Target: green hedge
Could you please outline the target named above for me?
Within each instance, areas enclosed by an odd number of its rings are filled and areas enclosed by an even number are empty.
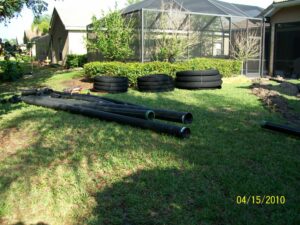
[[[87,64],[87,56],[85,55],[81,55],[71,54],[67,56],[66,65],[67,68],[70,68],[83,67],[86,62]]]
[[[224,77],[230,77],[235,75],[240,74],[241,69],[241,65],[242,65],[240,61],[223,59],[197,58],[184,62],[178,62],[173,64],[166,62],[133,63],[111,62],[93,62],[85,64],[84,67],[86,77],[91,78],[99,74],[103,75],[112,76],[124,76],[129,78],[131,84],[135,84],[138,77],[145,75],[152,74],[161,73],[168,74],[174,77],[177,71],[192,70],[218,69],[223,76]]]
[[[24,73],[24,70],[21,65],[22,64],[17,61],[0,61],[0,80],[5,81],[14,81],[22,77]]]

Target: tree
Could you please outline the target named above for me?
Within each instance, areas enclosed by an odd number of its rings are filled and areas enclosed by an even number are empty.
[[[0,39],[0,55],[1,57],[4,51],[4,44],[1,38]]]
[[[161,10],[155,22],[151,28],[154,32],[148,32],[148,35],[150,35],[149,40],[154,40],[154,44],[151,50],[151,55],[154,60],[174,62],[176,58],[180,57],[186,54],[189,47],[193,46],[198,42],[197,37],[195,33],[190,32],[190,15],[186,14],[182,12],[183,8],[176,3],[172,2],[173,3],[162,3]]]
[[[0,39],[0,55],[4,55],[5,59],[5,60],[9,60],[11,57],[15,57],[20,53],[20,49],[19,48],[16,40],[12,39],[11,38],[11,42],[7,40],[2,41],[2,39]]]
[[[48,4],[43,0],[1,0],[0,3],[0,22],[6,22],[15,17],[19,15],[22,10],[25,6],[33,11],[34,15],[36,16],[40,15],[43,11],[47,10]]]
[[[254,59],[258,57],[259,57],[260,51],[260,39],[258,38],[257,31],[255,30],[249,30],[247,33],[247,30],[238,30],[233,32],[232,36],[231,45],[231,53],[233,58],[241,61],[244,63],[246,62],[250,59]],[[246,67],[247,67],[247,63],[246,63]],[[246,69],[247,72],[247,68]]]
[[[23,43],[26,44],[29,42],[29,38],[27,36],[26,31],[24,31],[23,39]]]
[[[31,29],[34,30],[35,28],[43,35],[47,34],[49,30],[50,24],[50,19],[51,19],[50,15],[46,14],[47,15],[43,15],[39,17],[35,17],[33,22],[31,26]]]
[[[134,4],[135,4],[141,1],[142,0],[127,0],[127,6]]]
[[[116,60],[123,61],[129,58],[133,55],[133,51],[130,46],[133,40],[132,38],[133,34],[133,21],[129,18],[124,18],[119,11],[115,10],[116,11],[110,11],[108,15],[99,20],[95,17],[92,18],[92,33],[94,37],[87,39],[87,47],[92,50],[97,51],[103,56],[105,60],[118,61]]]

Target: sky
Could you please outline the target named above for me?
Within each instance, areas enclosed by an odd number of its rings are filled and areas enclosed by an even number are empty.
[[[31,10],[24,8],[19,17],[12,19],[6,27],[2,22],[0,25],[0,38],[5,39],[16,39],[17,37],[19,43],[23,42],[24,29],[25,30],[29,29],[33,20],[33,15]],[[82,10],[86,7],[97,5],[103,10],[106,11],[109,9],[113,9],[115,5],[115,2],[111,0],[84,0],[85,5],[81,4]],[[224,0],[222,1],[241,4],[255,5],[264,8],[268,7],[274,0]],[[55,4],[66,4],[70,5],[70,10],[74,4],[74,0],[56,0],[58,1],[51,0],[47,0],[48,4],[48,10],[46,13],[51,15],[52,12]],[[126,0],[117,0],[118,7],[121,8],[125,7],[126,3]]]

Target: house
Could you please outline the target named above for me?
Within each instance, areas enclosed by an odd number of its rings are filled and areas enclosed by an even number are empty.
[[[34,43],[33,48],[33,53],[34,51],[35,55],[33,55],[36,59],[37,60],[41,62],[46,60],[48,56],[48,59],[50,59],[50,50],[49,52],[50,46],[50,35],[48,34],[41,36],[35,39],[33,43]]]
[[[38,28],[36,27],[32,27],[34,28],[31,28],[27,30],[24,31],[24,33],[23,40],[24,44],[28,44],[27,43],[32,41],[33,38],[37,38],[41,36],[42,36],[42,32],[38,30]]]
[[[48,55],[50,58],[52,63],[56,63],[64,65],[69,54],[86,54],[87,52],[85,41],[86,37],[86,26],[91,23],[92,16],[100,14],[100,7],[91,6],[90,8],[85,7],[83,8],[78,4],[74,3],[71,7],[65,4],[61,4],[54,7],[51,19],[49,32],[49,36],[41,37],[37,42],[41,43],[42,46],[38,46],[37,49],[42,49],[46,46],[45,41],[49,41],[47,49],[47,55],[44,50],[41,55],[37,55],[37,58],[41,59]]]
[[[134,50],[134,56],[130,60],[145,62],[157,59],[160,46],[159,40],[166,36],[175,34],[187,42],[191,42],[191,37],[197,35],[197,43],[189,46],[184,53],[175,60],[183,60],[199,57],[232,58],[232,45],[237,34],[243,34],[245,39],[251,38],[256,40],[258,48],[257,56],[244,63],[244,74],[254,74],[259,75],[261,71],[261,63],[263,19],[257,16],[264,10],[256,6],[229,3],[215,0],[145,0],[129,6],[122,10],[123,15],[137,20],[135,29],[136,33],[133,35],[134,43],[132,47]],[[88,30],[92,33],[92,26],[88,26]],[[163,25],[161,23],[168,23]]]
[[[262,12],[261,16],[265,17],[266,23],[265,57],[265,65],[266,69],[269,75],[279,75],[287,77],[300,78],[300,0],[277,0],[271,5],[266,9]]]
[[[38,38],[42,36],[42,32],[40,31],[35,27],[24,31],[23,41],[27,46],[27,48],[29,43],[31,46],[31,53],[33,57],[35,57],[37,56],[36,51],[36,46],[35,42]]]

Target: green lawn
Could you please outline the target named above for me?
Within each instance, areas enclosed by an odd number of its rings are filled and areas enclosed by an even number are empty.
[[[263,120],[283,121],[280,115],[270,112],[263,107],[258,99],[250,93],[248,80],[241,78],[224,79],[223,89],[194,91],[178,90],[168,93],[140,93],[132,89],[127,94],[105,95],[110,97],[150,106],[192,112],[194,116],[194,123],[190,126],[192,133],[191,138],[186,140],[118,124],[24,104],[8,105],[0,105],[0,224],[36,224],[40,222],[51,225],[68,224],[129,224],[171,224],[194,225],[255,225],[269,224],[276,225],[293,225],[300,224],[299,173],[299,152],[300,140],[294,137],[261,129],[259,123]],[[64,81],[80,76],[81,72],[52,75],[47,73],[10,84],[0,84],[0,97],[8,97],[20,87],[48,85],[62,90]],[[236,204],[236,196],[277,195],[286,197],[286,205],[270,205]]]

